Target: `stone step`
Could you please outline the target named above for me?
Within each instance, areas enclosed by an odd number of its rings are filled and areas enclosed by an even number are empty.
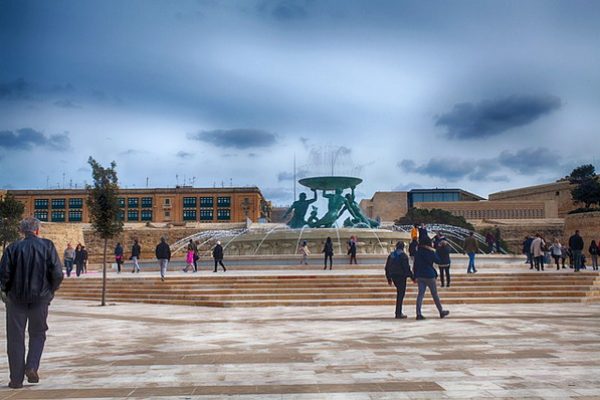
[[[589,286],[579,286],[573,287],[557,286],[537,288],[522,287],[518,288],[508,287],[474,288],[468,288],[457,286],[452,286],[452,288],[438,288],[438,291],[458,293],[487,293],[496,292],[504,294],[518,293],[522,292],[531,293],[545,293],[566,291],[567,292],[589,292]],[[241,288],[236,290],[228,289],[221,289],[204,288],[200,289],[193,289],[183,290],[167,289],[160,291],[163,293],[182,295],[213,296],[220,295],[228,295],[241,293],[246,294],[286,294],[292,291],[286,288],[258,289]],[[300,290],[293,290],[293,294],[330,293],[334,294],[351,292],[354,293],[396,293],[395,289],[387,286],[378,288],[304,288]],[[93,288],[82,291],[74,289],[70,290],[65,290],[61,289],[58,293],[62,296],[72,295],[80,293],[100,293],[102,288]],[[133,296],[158,293],[157,291],[137,289],[132,289],[125,292]],[[407,293],[416,292],[418,288],[409,286],[406,290]],[[112,293],[122,293],[123,291],[115,290],[108,288],[107,290]]]
[[[245,276],[203,276],[197,275],[170,277],[163,283],[158,277],[138,276],[125,279],[107,278],[107,297],[109,301],[138,302],[162,304],[177,304],[228,307],[324,305],[362,305],[393,304],[395,300],[395,289],[388,286],[383,275],[338,275],[334,274],[320,275],[267,275]],[[579,301],[590,298],[589,293],[597,288],[593,283],[599,279],[599,273],[587,273],[577,274],[560,272],[552,274],[512,273],[495,273],[475,275],[457,274],[453,276],[452,288],[438,288],[443,302],[454,304],[537,302],[552,302]],[[101,277],[87,277],[83,279],[68,279],[56,295],[64,298],[95,300],[101,298]],[[417,286],[409,283],[407,287],[407,300],[410,304],[416,296]]]
[[[153,304],[162,304],[192,306],[219,307],[276,307],[301,306],[305,307],[326,306],[393,306],[395,303],[395,299],[365,299],[305,300],[258,301],[205,301],[172,299],[160,300],[162,299],[127,300],[115,299],[109,296],[106,301],[116,301]],[[471,297],[450,298],[446,299],[442,296],[442,304],[446,306],[450,304],[503,304],[526,303],[571,303],[578,300],[572,297],[536,297],[519,299],[504,297],[471,298]],[[410,306],[415,304],[416,299],[406,298],[403,304]],[[433,304],[432,299],[425,297],[424,304],[429,305]]]
[[[334,294],[327,292],[314,292],[316,293],[293,294],[246,294],[216,295],[187,294],[167,293],[160,293],[141,295],[132,295],[121,293],[109,295],[111,298],[125,300],[143,300],[162,299],[166,300],[170,299],[202,301],[236,301],[259,300],[270,300],[274,301],[297,300],[338,299],[344,300],[359,299],[380,299],[395,298],[395,293],[383,293],[378,295],[371,293],[359,293],[351,292]],[[504,293],[495,291],[488,292],[451,292],[439,293],[444,298],[484,298],[491,297],[520,299],[536,297],[576,297],[580,298],[585,297],[585,291],[565,291],[545,292],[541,291],[533,292],[515,292],[508,295]],[[101,292],[72,295],[74,298],[99,298]],[[406,295],[416,295],[416,292],[410,292]],[[67,298],[71,296],[63,296]]]

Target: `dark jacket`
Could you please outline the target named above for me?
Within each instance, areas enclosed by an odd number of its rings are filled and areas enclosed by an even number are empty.
[[[333,256],[333,243],[331,242],[326,242],[322,251],[322,253],[326,253],[324,254],[328,256]]]
[[[522,243],[523,245],[522,253],[526,254],[531,252],[531,244],[533,240],[533,238],[529,237]]]
[[[473,236],[469,236],[465,238],[463,247],[463,251],[466,253],[477,253],[478,251],[478,245],[476,240]]]
[[[414,257],[417,251],[418,247],[418,241],[416,240],[412,240],[410,243],[408,248],[409,254],[412,257]]]
[[[81,250],[75,250],[75,256],[74,263],[77,264],[84,264],[84,263],[87,258],[87,252],[83,249]]]
[[[141,253],[141,248],[139,244],[135,244],[132,246],[131,255],[132,257],[136,257],[139,258]]]
[[[388,282],[394,279],[400,279],[413,278],[412,272],[410,268],[409,261],[408,257],[404,251],[395,250],[388,256],[385,267],[386,278]]]
[[[122,257],[123,255],[123,247],[121,245],[117,245],[115,248],[114,253],[115,257]]]
[[[348,244],[349,248],[348,249],[348,254],[351,255],[356,256],[357,248],[356,249],[356,244],[355,242],[351,240]]]
[[[155,254],[157,259],[166,259],[170,261],[171,255],[170,246],[165,242],[161,241],[156,247]]]
[[[439,259],[436,254],[434,248],[427,246],[419,246],[419,247],[415,256],[413,270],[413,274],[415,278],[437,278],[438,275],[436,270],[433,265],[435,263],[439,263]]]
[[[569,239],[569,246],[572,250],[576,250],[583,251],[584,247],[584,242],[581,236],[577,234],[573,234]]]
[[[436,262],[438,265],[443,266],[450,266],[451,262],[450,255],[450,247],[446,244],[447,245],[442,245],[436,248],[436,254],[440,262]]]
[[[212,254],[214,259],[221,260],[223,259],[223,247],[219,244],[217,244],[214,248]]]
[[[13,243],[7,247],[0,262],[0,288],[7,293],[8,299],[17,303],[31,303],[48,302],[52,300],[54,293],[59,287],[63,279],[62,266],[56,249],[52,241],[28,234],[24,239]]]
[[[590,244],[590,246],[588,250],[591,255],[597,255],[599,253],[599,249],[597,245],[595,244]]]

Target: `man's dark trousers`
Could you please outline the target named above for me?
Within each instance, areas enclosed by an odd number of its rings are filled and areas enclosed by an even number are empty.
[[[49,303],[15,303],[7,299],[6,308],[7,344],[9,368],[10,368],[10,381],[14,383],[18,384],[23,382],[25,369],[38,370],[46,338],[48,309]],[[25,361],[25,328],[28,324],[29,342],[27,358]]]
[[[401,317],[402,313],[403,300],[405,295],[406,289],[406,278],[392,278],[393,282],[397,290],[396,306],[395,317]]]

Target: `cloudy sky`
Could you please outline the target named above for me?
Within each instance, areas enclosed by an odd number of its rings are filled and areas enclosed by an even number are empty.
[[[311,0],[180,1],[0,1],[0,188],[80,187],[92,177],[86,161],[90,155],[105,165],[115,159],[122,187],[156,187],[172,187],[179,183],[200,187],[257,185],[276,205],[292,202],[294,158],[298,177],[319,174],[353,174],[364,179],[357,197],[370,197],[376,190],[400,190],[424,187],[459,187],[486,197],[490,192],[556,180],[581,163],[600,163],[600,1],[333,1]]]

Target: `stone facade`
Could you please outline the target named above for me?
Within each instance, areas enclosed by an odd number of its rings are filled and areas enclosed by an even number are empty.
[[[589,258],[589,254],[588,250],[591,240],[595,240],[597,244],[600,242],[600,212],[590,212],[586,213],[570,214],[565,217],[565,232],[563,244],[568,242],[568,238],[578,229],[584,241],[584,252]],[[588,266],[592,264],[590,261],[587,262]]]
[[[247,218],[256,223],[261,219],[269,220],[270,206],[257,187],[237,188],[204,188],[179,187],[175,188],[139,189],[121,189],[119,193],[123,222],[164,222],[178,224],[190,221],[213,222],[245,222]],[[89,193],[84,189],[59,189],[57,190],[8,190],[14,197],[25,205],[24,215],[32,215],[43,221],[52,222],[67,222],[82,223],[91,222],[86,201]]]
[[[376,192],[371,199],[365,199],[361,200],[359,205],[367,217],[374,219],[378,217],[384,222],[391,222],[405,215],[408,210],[408,192],[399,192]]]
[[[415,208],[428,209],[442,209],[451,213],[456,216],[461,216],[468,220],[493,219],[533,219],[558,218],[558,211],[556,201],[458,201],[456,202],[424,202],[415,204]]]
[[[490,194],[489,201],[497,201],[501,200],[508,201],[555,201],[557,204],[558,216],[562,218],[570,211],[579,207],[574,203],[570,193],[574,186],[567,181],[561,181],[552,183],[499,192]]]

